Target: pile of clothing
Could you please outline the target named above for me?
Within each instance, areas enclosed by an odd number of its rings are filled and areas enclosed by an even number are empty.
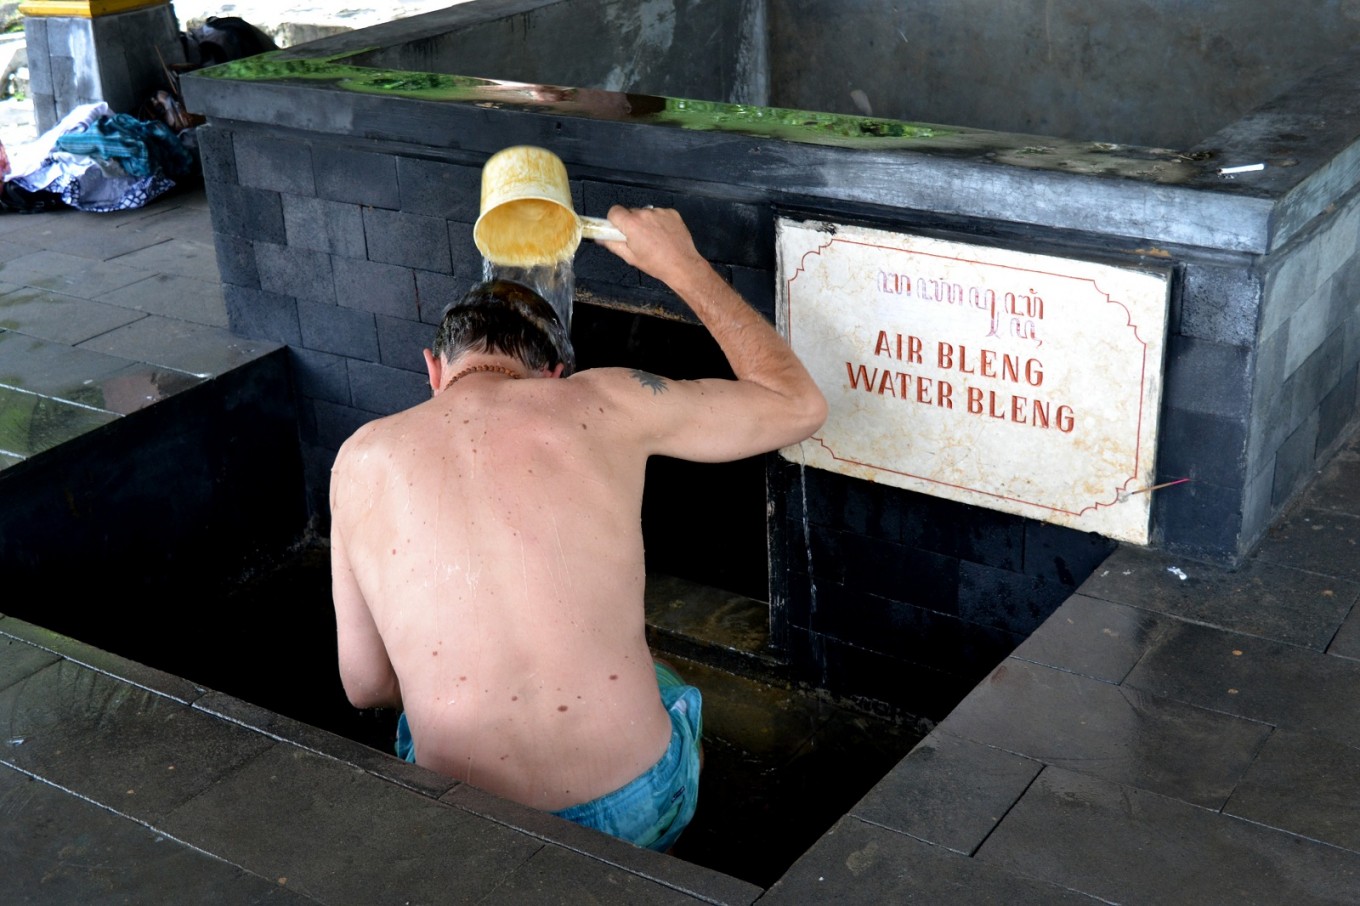
[[[167,88],[155,92],[142,106],[138,116],[114,112],[103,102],[78,106],[35,141],[7,150],[0,144],[0,211],[30,212],[69,207],[84,211],[103,212],[142,207],[198,171],[195,127],[204,120],[184,108],[178,82],[181,73],[279,48],[264,32],[239,17],[209,17],[203,26],[180,35],[186,62],[163,66]]]
[[[103,102],[79,106],[34,142],[8,150],[9,166],[0,195],[0,211],[32,212],[66,206],[84,211],[107,212],[141,207],[175,186],[177,181],[196,172],[196,157],[176,133],[161,122],[140,120],[128,114],[116,114]]]

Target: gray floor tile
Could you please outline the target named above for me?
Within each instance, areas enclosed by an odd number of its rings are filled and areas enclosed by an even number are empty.
[[[218,375],[277,349],[277,344],[240,338],[223,328],[154,315],[146,317],[82,343],[80,347],[205,377]]]
[[[1044,766],[1039,762],[937,731],[926,738],[850,811],[850,815],[965,854],[973,853]]]
[[[144,313],[130,310],[124,307],[100,303],[39,289],[25,287],[0,296],[0,327],[51,341],[74,345],[144,317]]]
[[[441,799],[448,804],[601,862],[628,867],[629,871],[677,890],[701,896],[718,903],[751,903],[762,891],[751,883],[669,856],[638,848],[614,837],[568,822],[544,812],[495,796],[465,784],[460,784]]]
[[[0,263],[7,262],[39,250],[40,247],[31,246],[23,241],[24,237],[22,234],[17,236],[0,234],[4,238],[0,243]],[[19,284],[4,284],[8,286],[16,286]],[[5,218],[0,218],[1,223]]]
[[[217,267],[215,247],[210,238],[207,242],[186,238],[170,238],[158,243],[135,250],[114,259],[114,263],[156,273],[182,276],[206,283],[219,284],[221,279]],[[195,218],[201,220],[201,214]]]
[[[670,888],[640,876],[555,846],[545,846],[494,889],[490,896],[479,902],[488,904],[561,903],[617,904],[624,906],[635,904],[691,904],[711,902]],[[742,902],[752,902],[759,890],[754,890],[750,899]]]
[[[140,820],[152,821],[206,789],[237,766],[276,742],[266,737],[197,712],[185,705],[64,659],[0,692],[0,723],[11,738],[23,738],[23,744],[0,749],[0,760]]]
[[[301,747],[338,760],[432,798],[439,798],[459,784],[453,779],[406,762],[362,744],[222,693],[209,692],[193,703],[195,708],[257,730]]]
[[[1360,597],[1360,583],[1314,574],[1287,567],[1300,565],[1249,561],[1236,571],[1190,562],[1165,553],[1121,546],[1079,589],[1081,595],[1126,604],[1228,629],[1323,650],[1355,600]],[[1185,574],[1186,579],[1168,570],[1172,567]]]
[[[62,224],[77,218],[69,218],[70,210],[63,209],[55,211],[36,213],[20,216],[8,216],[0,217],[0,235],[7,236],[6,244],[12,241],[23,241],[35,247],[41,247],[60,229],[69,229],[70,225],[62,226]]]
[[[91,300],[99,295],[152,276],[149,272],[110,263],[92,261],[76,256],[43,250],[0,263],[0,281],[46,289]]]
[[[108,411],[126,415],[171,397],[203,382],[203,378],[178,371],[143,363],[134,363],[89,385],[90,394],[86,404]]]
[[[0,451],[19,457],[30,457],[102,427],[119,417],[113,414],[15,389],[0,386]]]
[[[764,906],[831,903],[864,904],[914,903],[944,906],[977,906],[981,904],[1005,904],[1009,906],[1091,906],[1095,901],[1085,895],[1032,878],[847,817],[823,836],[759,902]]]
[[[88,231],[75,232],[68,238],[53,241],[46,245],[49,250],[99,261],[111,261],[134,252],[169,241],[173,236],[143,229],[143,221],[129,222],[119,227],[106,229],[97,236],[91,236]]]
[[[182,196],[171,203],[153,206],[147,209],[147,215],[135,225],[138,231],[164,238],[189,240],[211,246],[213,242],[213,231],[205,197],[201,190],[191,195]]]
[[[1312,507],[1302,507],[1292,511],[1274,524],[1254,555],[1256,560],[1360,582],[1360,516]]]
[[[1163,632],[1168,621],[1146,610],[1075,595],[1070,598],[1033,634],[1015,652],[1016,657],[1117,684],[1141,657],[1150,642]]]
[[[1125,686],[1140,688],[1161,696],[1288,729],[1317,732],[1351,745],[1360,745],[1360,709],[1338,706],[1338,702],[1353,703],[1360,700],[1360,663],[1295,647],[1203,627],[1182,624],[1167,631],[1125,681]]]
[[[11,331],[0,333],[0,386],[27,391],[82,405],[100,408],[102,395],[98,388],[99,381],[131,364],[125,359],[47,341]]]
[[[19,640],[93,670],[183,703],[187,705],[202,697],[205,690],[193,682],[173,675],[16,618],[9,618],[0,623],[0,636]]]
[[[1333,904],[1357,902],[1360,897],[1360,856],[1144,791],[1053,768],[1044,771],[981,849],[976,857],[998,867],[1035,876],[1121,904],[1196,904]]]
[[[264,877],[287,876],[289,889],[333,905],[384,902],[442,902],[453,892],[459,901],[475,902],[492,891],[542,847],[543,843],[314,753],[281,743],[176,811],[161,826],[172,835]]]
[[[227,316],[221,284],[173,274],[157,274],[146,279],[98,296],[96,301],[141,311],[219,327],[227,327]]]
[[[58,657],[52,653],[12,638],[0,636],[0,690],[27,678],[57,661]],[[0,739],[0,743],[14,744],[12,737]],[[0,621],[0,631],[4,628],[5,621]]]
[[[186,903],[229,906],[240,904],[299,904],[309,902],[276,883],[256,876],[169,839],[149,828],[6,767],[0,767],[0,790],[6,842],[2,868],[5,904]]]
[[[1268,727],[1131,689],[1011,658],[998,667],[940,724],[939,729],[1041,761],[1147,789],[1207,807],[1222,807],[1269,731]]]
[[[1360,659],[1360,605],[1353,608],[1328,649],[1329,654],[1355,659]]]
[[[57,245],[73,239],[81,239],[91,245],[97,245],[102,237],[113,231],[125,229],[146,217],[147,208],[101,213],[79,212],[69,209],[27,215],[17,218],[0,218],[0,231],[11,221],[20,221],[20,228],[7,234],[25,243],[38,248],[51,249]]]
[[[1277,730],[1270,738],[1223,811],[1275,828],[1360,852],[1360,750],[1316,735]]]
[[[8,468],[24,461],[24,457],[21,457],[14,454],[4,452],[0,452],[0,470]]]
[[[1324,467],[1314,485],[1306,492],[1305,499],[1307,506],[1360,516],[1360,436],[1350,440]]]

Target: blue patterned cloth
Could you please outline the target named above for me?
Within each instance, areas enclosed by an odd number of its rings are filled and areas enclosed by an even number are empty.
[[[662,664],[655,664],[662,702],[672,721],[671,745],[654,766],[621,788],[585,803],[554,812],[559,817],[659,852],[669,851],[694,816],[699,791],[701,715],[702,699],[698,689],[684,684],[674,672]]]
[[[127,113],[101,117],[84,129],[66,133],[56,140],[56,150],[113,162],[121,166],[128,176],[140,179],[161,175],[173,178],[183,176],[193,169],[193,157],[176,135],[163,123],[139,120]]]

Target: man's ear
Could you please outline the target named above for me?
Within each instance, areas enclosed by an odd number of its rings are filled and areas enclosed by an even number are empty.
[[[551,378],[558,378],[562,377],[565,370],[565,363],[558,363],[551,373]]]
[[[426,348],[422,351],[426,366],[432,395],[440,393],[443,368],[442,357],[435,356],[431,349]]]

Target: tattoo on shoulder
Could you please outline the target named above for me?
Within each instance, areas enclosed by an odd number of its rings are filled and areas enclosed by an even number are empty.
[[[632,376],[644,387],[652,390],[654,395],[664,393],[668,388],[666,379],[639,369],[632,369]]]

